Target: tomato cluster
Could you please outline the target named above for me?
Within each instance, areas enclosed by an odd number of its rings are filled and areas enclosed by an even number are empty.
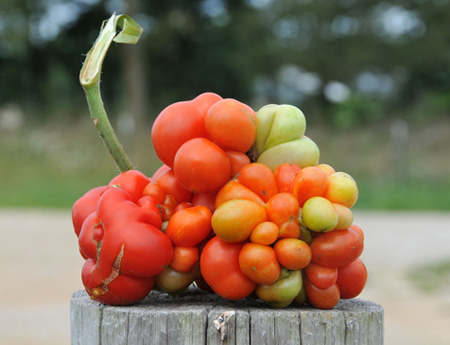
[[[356,297],[364,288],[367,278],[367,270],[360,257],[364,247],[364,233],[353,222],[352,208],[358,197],[358,188],[351,176],[343,172],[336,172],[330,165],[318,163],[315,143],[311,147],[311,159],[291,160],[291,154],[277,154],[288,147],[296,147],[296,155],[313,141],[303,136],[305,122],[300,111],[292,106],[264,108],[263,126],[252,107],[233,99],[225,99],[213,93],[204,93],[192,100],[175,103],[164,109],[156,119],[152,129],[152,140],[155,151],[163,164],[150,178],[140,178],[140,183],[129,184],[122,173],[108,185],[79,199],[73,209],[73,219],[82,254],[90,263],[84,270],[84,276],[91,277],[96,272],[95,279],[85,279],[86,289],[94,299],[110,304],[129,304],[141,299],[144,292],[155,287],[172,294],[184,293],[191,284],[230,300],[236,300],[248,297],[258,298],[277,308],[308,303],[316,308],[331,309],[341,300]],[[128,245],[136,246],[136,255],[149,250],[153,251],[145,263],[138,257],[128,260],[139,264],[148,283],[134,295],[127,282],[119,285]],[[135,206],[127,206],[132,216],[117,208],[106,209],[100,207],[112,187],[124,191],[122,199],[129,199]],[[140,243],[141,229],[159,227],[158,243]],[[259,134],[265,132],[263,140],[258,141],[259,152],[255,153],[255,143]],[[287,139],[283,137],[283,125],[290,131]],[[148,270],[147,266],[156,266],[151,261],[157,262],[158,270]],[[297,121],[301,130],[300,135],[293,130]],[[257,161],[265,149],[264,163]],[[151,220],[145,214],[145,209],[151,209]],[[127,223],[126,219],[136,219],[135,223]],[[137,275],[130,266],[129,275]],[[97,235],[100,223],[102,235]],[[284,125],[284,116],[290,120]],[[111,290],[117,295],[108,296]]]

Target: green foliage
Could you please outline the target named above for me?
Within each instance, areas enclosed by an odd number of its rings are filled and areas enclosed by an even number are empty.
[[[379,100],[376,100],[356,94],[353,94],[342,102],[335,105],[335,111],[332,118],[333,123],[339,128],[348,128],[364,124],[372,124],[381,120],[384,115],[383,108],[383,102]]]
[[[446,259],[439,262],[423,265],[416,267],[408,272],[408,278],[420,289],[426,292],[432,293],[437,292],[445,292],[450,282],[450,259]]]

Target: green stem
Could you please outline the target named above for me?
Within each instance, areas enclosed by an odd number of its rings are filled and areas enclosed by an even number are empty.
[[[108,21],[103,24],[99,35],[94,45],[88,53],[86,59],[80,72],[80,83],[85,92],[92,120],[100,136],[107,147],[117,166],[121,172],[133,169],[133,165],[123,149],[108,118],[102,99],[100,89],[100,78],[103,62],[110,45],[113,41],[118,43],[135,44],[139,39],[143,29],[130,17],[126,15],[121,15],[117,16],[113,14]],[[117,27],[123,29],[117,33]]]

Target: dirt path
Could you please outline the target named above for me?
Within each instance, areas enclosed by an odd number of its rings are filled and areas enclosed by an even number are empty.
[[[83,261],[78,253],[77,243],[70,220],[70,211],[10,210],[0,210],[0,271],[1,275],[0,294],[0,343],[5,345],[14,344],[70,344],[69,300],[72,293],[81,289],[80,272]],[[450,258],[450,232],[448,228],[450,213],[429,213],[425,212],[403,213],[369,212],[355,211],[355,223],[363,228],[366,238],[366,247],[362,257],[368,268],[370,277],[367,286],[360,297],[381,304],[385,310],[385,345],[405,344],[414,345],[432,344],[441,345],[450,344],[450,291],[441,294],[427,295],[416,289],[405,277],[406,270],[419,264]]]

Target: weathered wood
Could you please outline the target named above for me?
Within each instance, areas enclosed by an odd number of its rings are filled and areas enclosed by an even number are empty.
[[[341,345],[378,345],[384,343],[384,312],[382,307],[372,302],[358,299],[342,300],[333,310],[320,310],[304,307],[290,307],[283,309],[272,309],[262,302],[255,300],[227,301],[215,295],[193,289],[183,296],[171,296],[154,290],[145,300],[133,306],[119,307],[107,306],[91,300],[83,290],[74,293],[71,300],[71,340],[73,345],[113,345],[118,344],[141,345],[176,345],[180,344],[193,345],[207,344],[214,345],[235,344],[239,345],[292,344],[312,345],[318,344]]]

